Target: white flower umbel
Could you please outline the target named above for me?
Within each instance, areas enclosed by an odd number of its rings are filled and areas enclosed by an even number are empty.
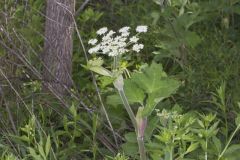
[[[136,32],[140,33],[144,33],[147,32],[148,28],[148,27],[143,25],[141,26],[137,26],[136,31]]]
[[[100,47],[99,45],[98,45],[94,47],[89,49],[88,51],[90,54],[97,53],[99,51]]]
[[[115,57],[131,51],[138,52],[143,49],[144,45],[142,44],[138,44],[139,39],[138,37],[139,33],[143,32],[147,32],[147,26],[139,26],[136,28],[137,34],[129,38],[130,34],[130,27],[125,27],[121,28],[118,32],[118,35],[115,31],[111,30],[109,32],[106,26],[102,28],[97,31],[97,35],[100,35],[101,40],[94,39],[90,39],[88,43],[89,44],[94,46],[88,50],[90,54],[96,53],[101,54],[105,54],[111,57]]]
[[[119,30],[120,33],[124,33],[129,32],[130,27],[124,27]]]

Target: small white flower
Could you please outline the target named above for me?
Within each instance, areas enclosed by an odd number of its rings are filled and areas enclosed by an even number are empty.
[[[88,42],[88,44],[94,45],[99,41],[96,39],[90,39]]]
[[[124,27],[119,30],[120,33],[124,33],[129,31],[130,27]]]
[[[140,33],[144,33],[147,32],[148,28],[149,27],[145,26],[141,25],[143,26],[138,26],[137,25],[136,32]]]
[[[96,32],[98,35],[103,35],[104,34],[108,31],[107,27],[104,27],[100,29]]]
[[[130,42],[134,43],[138,42],[139,38],[135,36],[134,36],[130,38]]]
[[[100,50],[100,46],[98,45],[94,47],[89,49],[88,51],[90,54],[98,52]]]
[[[144,45],[142,44],[134,44],[132,49],[134,50],[132,51],[140,52],[140,50],[144,48]]]

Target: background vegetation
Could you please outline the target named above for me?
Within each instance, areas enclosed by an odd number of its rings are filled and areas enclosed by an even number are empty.
[[[136,137],[128,116],[123,106],[118,100],[113,86],[104,78],[98,75],[93,76],[97,83],[97,90],[90,71],[82,67],[86,62],[81,42],[88,48],[88,40],[95,36],[97,30],[104,26],[117,31],[120,27],[129,26],[133,28],[139,25],[147,25],[150,29],[142,38],[142,42],[145,46],[144,50],[140,53],[124,55],[123,65],[127,67],[131,74],[153,63],[161,63],[168,76],[178,80],[181,84],[176,93],[158,103],[156,110],[149,118],[145,136],[145,142],[148,158],[155,160],[161,159],[166,160],[203,160],[238,160],[240,156],[239,130],[240,126],[240,55],[240,0],[96,0],[86,1],[76,0],[76,13],[75,20],[77,25],[73,35],[72,77],[74,84],[69,94],[63,97],[64,105],[55,97],[42,89],[42,79],[35,75],[41,74],[43,67],[41,56],[43,52],[44,39],[44,24],[46,20],[45,12],[46,6],[45,1],[39,0],[18,1],[12,0],[1,0],[0,5],[0,134],[0,156],[2,160],[31,159],[35,160],[102,159],[126,160],[139,159]],[[99,99],[100,94],[106,111],[104,111]],[[132,105],[135,114],[137,105]],[[83,40],[79,40],[78,30]],[[110,128],[109,123],[111,123],[114,131]],[[106,63],[110,65],[110,61],[106,59]]]

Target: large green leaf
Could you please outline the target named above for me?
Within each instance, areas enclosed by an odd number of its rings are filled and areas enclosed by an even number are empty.
[[[163,79],[162,78],[167,76],[165,72],[163,72],[163,70],[162,65],[154,63],[149,67],[145,68],[145,70],[141,73],[137,73],[133,74],[132,79],[138,86],[144,90],[144,92],[148,93],[152,93],[159,90],[164,84],[160,84],[163,82],[159,80]]]
[[[152,63],[152,65],[146,68],[145,69],[142,73],[135,73],[132,77],[131,81],[133,81],[138,87],[139,88],[143,89],[144,93],[148,94],[147,95],[147,98],[145,107],[143,111],[142,116],[147,116],[151,114],[157,104],[162,100],[167,97],[168,97],[176,91],[180,84],[178,81],[172,78],[167,77],[166,73],[164,72],[161,64]]]

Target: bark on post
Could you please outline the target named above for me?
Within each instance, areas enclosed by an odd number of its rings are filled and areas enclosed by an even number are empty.
[[[45,33],[45,38],[43,57],[43,61],[44,65],[43,70],[43,83],[45,91],[50,91],[60,98],[67,94],[67,90],[71,87],[72,83],[71,73],[72,71],[72,54],[73,42],[72,37],[74,25],[72,14],[74,15],[75,7],[75,0],[47,0],[46,12]]]

